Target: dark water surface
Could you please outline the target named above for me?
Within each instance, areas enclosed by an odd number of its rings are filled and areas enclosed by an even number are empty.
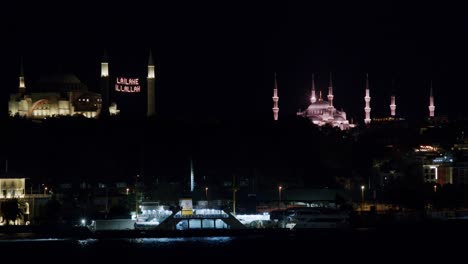
[[[298,232],[267,232],[238,236],[184,237],[135,238],[89,238],[85,239],[69,238],[35,238],[33,234],[0,234],[0,251],[2,263],[164,263],[308,263],[331,263],[405,263],[436,262],[445,263],[449,261],[464,262],[465,254],[468,250],[468,229],[466,224],[450,223],[451,224],[398,226],[376,229],[356,229],[343,231],[329,230],[317,230]]]

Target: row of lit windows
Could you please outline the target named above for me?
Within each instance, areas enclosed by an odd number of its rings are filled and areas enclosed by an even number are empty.
[[[34,110],[33,115],[36,116],[46,116],[50,115],[50,111],[47,109],[45,110]]]
[[[78,101],[83,102],[90,102],[90,99],[88,98],[79,98]],[[98,99],[97,97],[97,101],[100,102],[103,100],[99,98]]]
[[[322,110],[317,110],[319,111],[315,110],[310,112],[312,112],[312,114],[322,114],[325,112]]]
[[[11,189],[9,190],[3,189],[0,194],[0,198],[10,198],[14,197],[18,198],[20,197],[24,197],[24,189],[20,189],[12,190]]]

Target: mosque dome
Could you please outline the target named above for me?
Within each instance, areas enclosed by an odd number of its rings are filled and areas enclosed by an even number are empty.
[[[81,82],[77,76],[73,74],[55,74],[53,75],[49,75],[41,76],[38,82],[41,83],[53,83],[72,84],[80,84]]]
[[[305,111],[300,111],[296,114],[307,118],[315,124],[319,126],[328,125],[335,126],[339,126],[340,130],[345,130],[349,128],[354,126],[349,124],[346,116],[346,112],[338,110],[332,105],[332,101],[325,100],[321,99],[321,94],[320,98],[309,105]]]
[[[317,101],[309,105],[308,109],[313,110],[322,109],[326,109],[329,105],[328,101]]]
[[[87,86],[81,82],[77,76],[73,74],[53,74],[51,75],[47,75],[41,76],[35,85],[36,91],[59,92],[66,92],[76,90],[88,90]]]

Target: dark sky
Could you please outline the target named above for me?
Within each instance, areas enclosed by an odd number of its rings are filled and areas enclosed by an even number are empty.
[[[284,1],[267,1],[261,4],[250,1],[218,1],[214,2],[190,1],[156,1],[144,6],[114,3],[107,6],[75,3],[45,4],[19,4],[2,15],[2,24],[7,27],[2,38],[3,54],[1,62],[4,73],[2,111],[6,109],[6,92],[16,91],[19,56],[24,55],[27,86],[31,84],[42,74],[54,71],[59,67],[75,74],[92,89],[97,89],[100,59],[105,48],[109,52],[111,73],[118,71],[130,75],[145,76],[148,48],[153,50],[157,67],[157,110],[160,115],[205,118],[271,118],[273,73],[277,71],[280,97],[280,118],[291,116],[299,109],[307,106],[312,72],[316,72],[318,88],[326,89],[329,70],[334,74],[336,108],[345,108],[349,116],[361,121],[363,117],[364,76],[366,71],[370,74],[373,115],[388,115],[389,98],[394,80],[397,97],[397,112],[409,117],[421,117],[427,114],[429,83],[433,79],[436,98],[436,113],[468,115],[468,108],[464,107],[467,95],[467,46],[468,20],[463,13],[464,8],[445,2],[412,4],[386,0],[380,1],[311,1],[301,4]]]

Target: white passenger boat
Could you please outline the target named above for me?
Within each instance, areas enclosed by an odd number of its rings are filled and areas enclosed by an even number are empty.
[[[350,214],[349,212],[331,208],[315,207],[303,207],[301,208],[290,208],[284,211],[284,215],[282,227],[283,226],[290,229],[327,228],[350,228]]]

